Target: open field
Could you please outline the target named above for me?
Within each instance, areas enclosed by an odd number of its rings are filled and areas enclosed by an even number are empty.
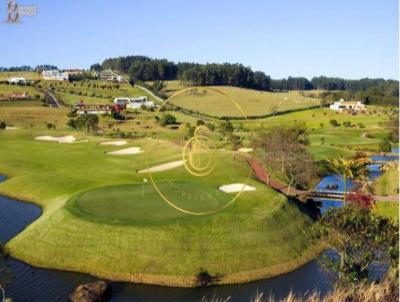
[[[281,93],[267,92],[254,90],[227,86],[212,86],[208,87],[197,87],[187,91],[173,98],[170,102],[175,105],[194,112],[201,113],[216,117],[222,117],[227,116],[231,117],[256,116],[262,116],[278,112],[309,107],[319,105],[320,101],[318,98],[303,97],[298,91],[283,92]],[[237,106],[228,98],[211,89],[217,89],[231,98],[239,105]]]
[[[40,78],[40,74],[36,72],[0,72],[0,81],[5,81],[12,77],[23,77],[27,79],[28,80],[39,80]]]
[[[291,270],[315,256],[316,250],[311,248],[307,231],[312,221],[303,210],[289,202],[282,196],[251,179],[249,185],[256,187],[256,191],[246,192],[231,206],[222,212],[209,216],[198,217],[172,211],[151,191],[151,187],[142,185],[145,175],[134,172],[146,167],[143,153],[130,156],[113,156],[106,154],[112,150],[119,150],[119,146],[101,146],[102,137],[79,137],[90,141],[84,144],[60,144],[36,141],[32,138],[38,135],[45,135],[44,130],[34,128],[29,131],[0,131],[1,148],[0,153],[0,172],[9,176],[8,180],[0,184],[0,193],[39,204],[43,209],[43,215],[20,234],[9,242],[6,246],[13,256],[37,266],[85,272],[110,279],[184,286],[196,285],[196,275],[201,267],[213,275],[221,274],[221,283],[235,282],[270,276]],[[219,151],[217,155],[227,168],[217,168],[214,177],[201,179],[186,174],[184,167],[157,173],[155,181],[185,181],[189,183],[188,193],[199,188],[213,191],[222,184],[241,182],[249,170],[247,163],[239,159],[233,160],[233,154]],[[154,150],[148,155],[151,166],[179,159],[180,155],[176,145],[163,140],[146,141],[142,140],[128,140],[126,147],[138,146],[146,150]],[[79,212],[73,203],[66,206],[68,199],[81,193],[102,195],[98,205],[91,197],[79,205]],[[187,207],[200,210],[206,204],[193,201],[190,205],[184,197],[180,202]],[[52,136],[66,135],[65,131],[53,130]],[[104,187],[125,185],[127,190],[116,187],[110,191]],[[143,203],[143,187],[144,194],[152,196]],[[225,193],[219,192],[220,196],[226,198]],[[212,208],[218,204],[208,204]],[[147,217],[151,221],[141,221]],[[109,212],[111,206],[115,211]]]

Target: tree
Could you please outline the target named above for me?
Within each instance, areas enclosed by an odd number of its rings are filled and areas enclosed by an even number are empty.
[[[340,124],[336,121],[338,120],[332,119],[328,122],[334,127],[338,127],[339,125]]]
[[[4,129],[2,130],[6,129],[6,123],[2,121],[0,123],[0,129]]]
[[[303,124],[299,124],[292,127],[288,127],[276,126],[262,132],[256,140],[256,145],[263,157],[263,160],[271,170],[280,171],[287,179],[289,186],[298,186],[304,188],[308,186],[316,171],[312,155],[309,153],[306,147],[309,141],[306,129]]]
[[[236,152],[239,148],[241,144],[241,137],[232,133],[230,133],[228,137],[229,140],[232,146],[232,149],[234,153],[234,159],[235,161]]]
[[[95,131],[98,127],[99,120],[97,115],[87,114],[86,114],[78,116],[76,119],[69,119],[67,123],[68,126],[75,129],[81,129],[85,128],[88,133],[91,130]]]
[[[383,138],[379,144],[379,147],[380,151],[385,152],[390,152],[392,148],[392,145],[389,138],[388,137],[384,137],[386,138]]]
[[[233,132],[234,128],[232,124],[229,120],[226,120],[222,122],[220,127],[221,131],[222,134],[226,136],[231,134]]]
[[[338,273],[338,277],[339,285],[344,286],[350,284],[366,282],[371,268],[371,264],[378,262],[390,265],[393,269],[398,270],[399,242],[398,224],[387,218],[373,214],[370,208],[355,206],[348,206],[348,207],[332,209],[322,216],[320,220],[315,226],[315,237],[339,254],[340,259],[333,257],[324,256],[322,263],[323,266]]]
[[[395,114],[391,115],[387,124],[387,128],[388,127],[390,132],[389,137],[391,141],[395,143],[398,142],[399,142],[399,116],[398,112],[395,112]]]
[[[366,166],[370,161],[366,158],[361,158],[349,159],[347,160],[340,156],[338,159],[332,159],[327,161],[329,165],[334,171],[342,176],[344,183],[344,204],[347,205],[347,181],[350,179],[362,178],[361,177],[366,175],[367,171]]]
[[[162,114],[161,119],[160,117],[159,122],[160,126],[164,127],[168,125],[171,125],[176,124],[176,119],[173,115],[169,114]]]

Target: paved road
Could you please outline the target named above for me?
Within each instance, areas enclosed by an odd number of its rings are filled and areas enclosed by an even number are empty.
[[[146,88],[142,86],[134,84],[136,85],[134,86],[144,91],[150,95],[155,99],[161,103],[161,104],[164,103],[165,100],[164,100],[158,96],[153,93],[153,92]]]
[[[61,107],[61,106],[54,95],[48,90],[45,93],[45,98],[48,103],[53,107],[57,107],[55,108]]]

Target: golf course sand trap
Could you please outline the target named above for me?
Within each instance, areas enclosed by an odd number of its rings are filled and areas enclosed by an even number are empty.
[[[179,161],[175,161],[167,163],[152,167],[148,169],[144,169],[137,172],[139,173],[158,172],[173,169],[181,166],[185,163],[184,162],[183,160],[177,160]]]
[[[236,184],[234,184],[224,185],[219,187],[219,190],[226,193],[234,193],[244,191],[254,191],[257,189],[254,187],[239,183]]]
[[[253,149],[251,148],[241,148],[237,150],[240,152],[245,153],[253,152]]]
[[[139,147],[129,147],[131,148],[127,148],[110,152],[108,152],[108,154],[115,155],[129,155],[141,153],[144,151]]]
[[[107,145],[120,146],[128,144],[126,143],[128,142],[121,140],[123,141],[115,141],[101,142],[100,145]]]
[[[41,136],[35,137],[35,140],[46,141],[52,141],[60,143],[73,143],[77,140],[76,139],[74,136],[70,135],[68,136],[59,137],[47,136]]]
[[[10,126],[6,126],[5,130],[17,130],[21,128]]]

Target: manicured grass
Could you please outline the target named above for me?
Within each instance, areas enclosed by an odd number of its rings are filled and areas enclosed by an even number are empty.
[[[77,216],[89,219],[98,222],[114,224],[144,225],[172,223],[178,221],[182,222],[197,217],[180,212],[170,206],[161,198],[152,185],[148,184],[125,185],[106,187],[86,192],[78,196],[72,198],[68,203],[68,209]],[[193,211],[200,212],[207,211],[218,208],[229,201],[231,197],[230,194],[225,194],[214,188],[204,186],[199,183],[180,181],[174,182],[163,182],[158,184],[159,189],[179,206]]]
[[[386,202],[378,201],[374,209],[374,212],[383,216],[391,218],[398,221],[399,219],[399,203],[397,202]]]
[[[186,109],[196,112],[204,113],[215,117],[226,116],[240,117],[247,116],[260,116],[286,110],[303,108],[318,105],[320,101],[316,98],[304,97],[298,91],[284,92],[280,93],[266,92],[248,89],[226,86],[212,86],[210,87],[198,87],[183,93],[173,98],[171,103]],[[217,89],[232,98],[240,106],[238,107],[228,98],[212,90]]]
[[[385,166],[385,171],[383,175],[382,175],[374,181],[373,185],[374,193],[377,195],[397,195],[399,194],[398,189],[399,191],[399,175],[398,164],[396,163],[390,163]]]
[[[144,205],[144,201],[157,201],[149,186],[145,186],[145,195],[150,194],[150,199],[140,199],[143,180],[147,174],[136,174],[136,170],[145,168],[145,154],[125,156],[110,156],[107,152],[121,147],[97,145],[104,138],[81,135],[80,139],[88,139],[89,143],[73,144],[63,144],[34,141],[33,137],[45,133],[44,129],[33,129],[29,131],[0,131],[0,172],[9,176],[8,180],[0,184],[0,193],[33,202],[43,207],[43,215],[6,245],[12,256],[37,266],[84,272],[110,279],[184,286],[192,286],[196,284],[194,276],[203,268],[213,275],[220,274],[222,283],[242,281],[271,276],[291,270],[314,257],[316,250],[310,247],[310,236],[308,232],[312,222],[306,213],[281,195],[252,179],[249,184],[258,190],[251,192],[244,192],[234,204],[223,211],[210,216],[200,217],[181,217],[166,207],[165,203]],[[218,164],[212,177],[198,178],[188,175],[184,167],[153,174],[158,184],[168,180],[178,183],[183,181],[189,183],[188,191],[202,189],[213,192],[219,185],[244,181],[249,170],[247,163],[242,159],[233,160],[233,153],[218,151],[216,156]],[[129,140],[129,144],[123,147],[138,146],[151,151],[147,154],[151,165],[179,159],[182,155],[177,145],[164,140]],[[80,212],[76,213],[66,206],[68,199],[82,193],[84,202],[79,204]],[[181,199],[182,204],[199,209],[217,205]],[[128,185],[126,191],[115,188],[111,195],[107,196],[110,186]],[[52,135],[69,134],[64,130],[56,130]],[[82,214],[82,210],[89,211],[92,219]],[[125,218],[130,223],[121,224]]]

